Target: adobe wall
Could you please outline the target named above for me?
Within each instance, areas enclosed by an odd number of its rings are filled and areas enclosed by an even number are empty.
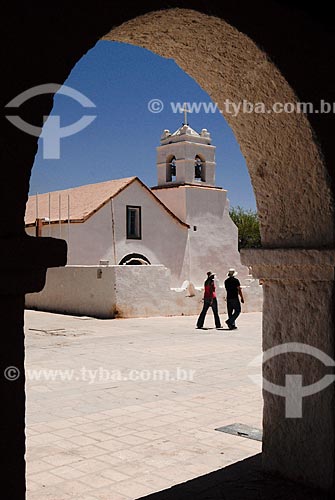
[[[46,285],[41,292],[26,294],[25,301],[25,308],[66,314],[90,316],[100,318],[118,318],[191,315],[198,315],[202,308],[203,288],[197,288],[190,294],[189,288],[170,288],[171,277],[170,272],[167,268],[161,265],[144,266],[115,266],[71,266],[49,269],[47,273]],[[254,283],[247,283],[243,290],[245,298],[245,303],[242,307],[242,312],[258,312],[262,310],[262,289],[256,280],[250,280]],[[217,291],[219,310],[221,317],[226,316],[225,290],[221,286]]]

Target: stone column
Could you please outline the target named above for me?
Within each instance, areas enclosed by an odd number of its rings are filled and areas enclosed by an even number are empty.
[[[263,466],[265,470],[276,472],[285,477],[327,490],[334,488],[335,415],[334,350],[334,283],[335,249],[257,249],[241,251],[242,263],[252,267],[253,277],[264,279],[263,330],[263,346],[264,356],[269,349],[279,345],[282,353],[267,360],[263,357],[263,392],[264,402],[263,425]],[[266,381],[283,387],[273,392]],[[315,383],[318,385],[309,388],[305,387]],[[328,387],[322,388],[323,383]]]

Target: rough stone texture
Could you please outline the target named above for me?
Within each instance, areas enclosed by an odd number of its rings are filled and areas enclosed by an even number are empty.
[[[287,477],[304,481],[314,485],[329,488],[334,484],[334,449],[335,445],[334,424],[334,384],[320,392],[304,398],[302,404],[303,418],[285,418],[285,399],[264,391],[264,406],[263,423],[264,427],[263,462],[266,469],[279,470]],[[276,345],[291,342],[298,342],[315,347],[334,359],[333,312],[333,282],[302,281],[288,282],[281,281],[269,283],[265,281],[264,286],[263,347],[264,351]],[[276,356],[264,364],[263,371],[264,378],[279,385],[285,385],[285,374],[302,374],[304,386],[320,381],[331,369],[309,355],[290,353]],[[299,449],[299,461],[291,450]]]
[[[335,258],[334,251],[326,250],[276,249],[272,250],[243,250],[242,261],[252,266],[253,272],[258,278],[264,278],[263,333],[263,352],[278,345],[294,342],[314,347],[334,359],[334,276]],[[302,418],[287,418],[285,411],[285,399],[264,390],[263,437],[263,467],[271,471],[280,470],[285,476],[329,489],[334,485],[334,456],[335,442],[334,419],[334,384],[330,384],[326,389],[304,398],[302,404]],[[309,355],[291,352],[275,356],[263,364],[263,378],[278,385],[285,386],[285,375],[292,374],[302,375],[302,385],[306,386],[320,381],[326,374],[331,373],[330,368]],[[299,449],[299,461],[291,450]]]
[[[314,140],[308,120],[304,114],[288,113],[274,114],[240,113],[235,117],[223,111],[225,99],[238,103],[247,100],[252,103],[263,102],[268,110],[274,103],[297,103],[297,97],[285,79],[263,51],[249,38],[223,20],[188,9],[170,9],[144,15],[113,29],[104,39],[129,43],[146,48],[166,58],[171,58],[203,88],[218,105],[235,134],[246,160],[253,185],[260,217],[263,246],[331,245],[334,241],[332,199],[323,163]]]
[[[241,260],[246,264],[252,263],[252,273],[255,278],[268,279],[272,280],[299,281],[305,280],[308,281],[334,281],[335,257],[335,251],[323,249],[292,249],[250,249],[241,251]]]

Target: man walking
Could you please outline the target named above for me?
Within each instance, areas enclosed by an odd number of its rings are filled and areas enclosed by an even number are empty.
[[[234,268],[230,268],[227,274],[227,278],[224,282],[227,294],[227,304],[228,320],[225,321],[230,330],[237,329],[235,321],[241,312],[241,306],[240,302],[239,297],[241,298],[241,302],[244,303],[244,299],[242,291],[239,280],[235,277],[237,273]]]
[[[203,328],[204,323],[207,312],[210,306],[211,307],[214,315],[215,323],[216,328],[222,328],[221,323],[218,312],[218,308],[216,294],[216,289],[214,281],[215,274],[210,271],[207,274],[207,278],[204,284],[204,295],[203,302],[204,300],[203,308],[201,312],[197,321],[197,328],[199,329]]]

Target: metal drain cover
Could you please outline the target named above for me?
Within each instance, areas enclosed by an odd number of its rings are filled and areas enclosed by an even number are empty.
[[[235,423],[230,425],[217,428],[215,430],[242,437],[259,441],[262,441],[262,430],[255,428],[239,423]]]

